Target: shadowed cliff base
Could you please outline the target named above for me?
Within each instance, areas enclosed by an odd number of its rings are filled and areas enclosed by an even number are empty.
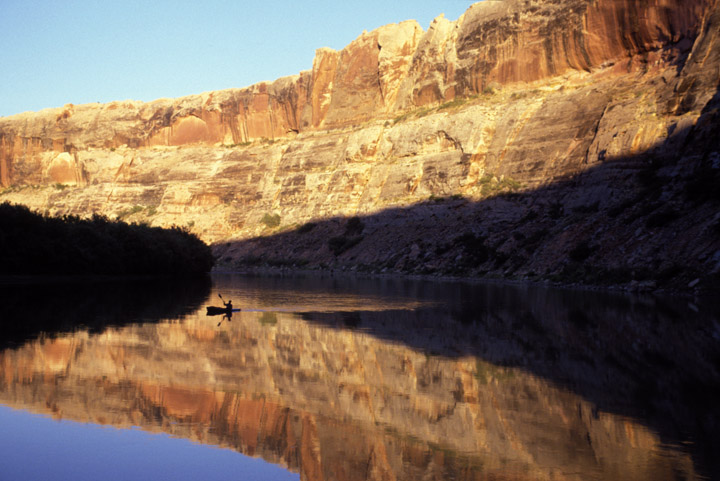
[[[709,293],[720,287],[720,147],[716,133],[720,125],[720,92],[706,106],[695,126],[675,129],[662,144],[633,156],[610,158],[570,178],[556,178],[546,186],[525,191],[508,179],[485,178],[489,191],[499,194],[477,202],[457,196],[433,197],[417,205],[393,208],[362,217],[323,219],[265,237],[214,244],[213,249],[218,267],[234,269],[282,268],[287,269],[335,269],[358,272],[519,279],[560,283],[654,289],[690,290]]]
[[[211,283],[208,277],[178,280],[138,279],[124,279],[50,278],[38,277],[32,278],[2,277],[0,281],[0,348],[14,347],[40,335],[53,337],[57,334],[85,330],[95,333],[103,332],[107,327],[180,318],[196,310],[209,296]]]
[[[174,227],[169,229],[109,220],[105,216],[94,215],[88,219],[82,219],[76,216],[52,217],[33,212],[28,207],[6,203],[0,204],[0,275],[24,275],[51,274],[58,275],[81,274],[122,275],[169,275],[194,276],[207,274],[214,263],[209,248],[196,236],[180,228]]]

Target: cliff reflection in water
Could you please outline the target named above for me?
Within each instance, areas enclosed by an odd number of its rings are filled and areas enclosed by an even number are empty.
[[[204,307],[178,321],[110,327],[97,335],[83,331],[37,340],[0,353],[0,403],[70,419],[125,427],[136,426],[234,449],[298,471],[306,480],[365,479],[689,479],[718,474],[709,456],[717,447],[718,326],[715,312],[689,309],[647,298],[501,286],[381,280],[255,279],[219,276],[206,305],[217,304],[217,292],[245,309],[217,328],[217,319],[204,316]]]

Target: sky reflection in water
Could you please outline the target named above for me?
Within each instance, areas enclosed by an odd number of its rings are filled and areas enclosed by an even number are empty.
[[[222,480],[233,479],[256,480],[298,480],[300,475],[269,463],[242,455],[232,450],[199,444],[161,434],[150,433],[137,429],[122,429],[57,419],[0,406],[0,425],[2,429],[0,444],[3,460],[0,464],[0,479],[7,480],[151,480]]]

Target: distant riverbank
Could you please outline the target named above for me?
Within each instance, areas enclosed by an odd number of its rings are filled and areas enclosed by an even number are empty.
[[[193,234],[182,228],[174,227],[168,229],[140,224],[131,224],[97,215],[87,218],[75,216],[53,217],[34,212],[24,206],[5,203],[0,205],[0,275],[95,275],[118,276],[153,275],[194,276],[208,273],[215,262],[210,247]]]

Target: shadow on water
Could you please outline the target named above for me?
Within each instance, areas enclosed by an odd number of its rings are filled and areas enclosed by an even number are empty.
[[[155,322],[165,319],[179,318],[197,310],[210,294],[211,282],[209,277],[177,280],[163,279],[99,279],[68,278],[56,279],[46,278],[26,279],[22,282],[12,278],[0,279],[0,348],[13,347],[42,334],[51,336],[58,333],[85,330],[92,332],[101,332],[108,327],[140,322]]]
[[[452,358],[472,356],[485,365],[517,368],[542,377],[586,399],[603,411],[633,417],[660,434],[664,442],[673,445],[691,443],[690,449],[702,469],[719,477],[720,467],[714,454],[720,451],[720,335],[720,304],[716,301],[695,304],[686,300],[635,294],[546,288],[541,286],[485,283],[420,281],[392,278],[368,279],[334,276],[252,278],[216,276],[216,288],[247,293],[242,305],[267,309],[291,299],[299,309],[301,317],[311,323],[369,335],[425,352],[429,356]],[[345,309],[341,304],[303,310],[303,299],[316,299],[324,297],[334,300],[347,298]]]

